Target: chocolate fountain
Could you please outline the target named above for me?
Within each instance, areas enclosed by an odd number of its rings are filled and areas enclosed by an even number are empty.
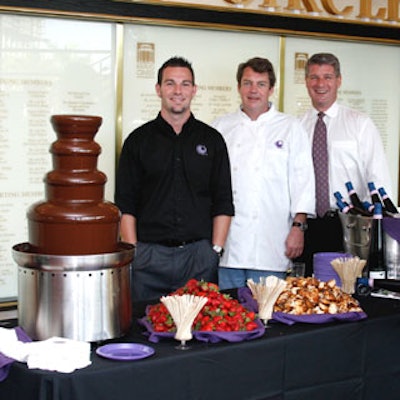
[[[55,336],[93,342],[123,336],[130,327],[132,318],[130,280],[130,269],[134,254],[134,246],[118,241],[120,216],[118,208],[110,202],[104,201],[104,187],[107,180],[105,174],[97,170],[97,159],[102,149],[94,140],[103,118],[97,116],[55,115],[50,118],[58,139],[50,146],[54,169],[45,175],[45,200],[32,204],[27,213],[29,242],[13,246],[13,257],[19,266],[18,285],[18,312],[19,324],[32,339],[42,340]]]

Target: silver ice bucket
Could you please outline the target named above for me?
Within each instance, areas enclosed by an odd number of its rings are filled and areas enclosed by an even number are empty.
[[[370,236],[372,221],[372,217],[369,217],[339,213],[343,229],[344,244],[344,248],[346,252],[366,260],[368,256],[370,241]],[[400,219],[394,218],[388,218],[390,221],[386,221],[384,217],[384,255],[388,271],[388,279],[400,279],[400,242],[394,238],[393,232],[397,231],[400,236]],[[390,222],[391,228],[391,232],[385,229],[386,222]]]
[[[21,243],[13,247],[13,257],[18,265],[18,323],[32,339],[43,340],[55,336],[84,341],[95,342],[122,336],[129,330],[132,320],[132,312],[130,270],[134,254],[134,246],[121,242],[117,251],[113,253],[86,255],[46,255],[32,252],[30,243]]]

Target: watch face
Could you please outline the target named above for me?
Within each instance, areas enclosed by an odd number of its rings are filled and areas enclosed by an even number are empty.
[[[292,224],[292,226],[298,227],[301,231],[303,231],[307,230],[308,226],[306,223],[303,223],[295,221]]]
[[[220,257],[222,257],[224,250],[221,246],[215,245],[214,244],[213,249]]]

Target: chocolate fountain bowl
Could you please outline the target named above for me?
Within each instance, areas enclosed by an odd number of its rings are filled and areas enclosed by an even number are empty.
[[[83,255],[62,255],[40,254],[34,251],[29,243],[21,243],[13,246],[12,251],[13,260],[18,264],[18,323],[33,340],[44,340],[54,336],[90,342],[98,342],[123,336],[129,331],[132,321],[131,284],[130,278],[131,264],[134,257],[134,246],[120,241],[115,252]]]

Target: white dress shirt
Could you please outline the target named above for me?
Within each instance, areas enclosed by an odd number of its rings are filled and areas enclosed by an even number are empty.
[[[220,264],[225,267],[277,271],[285,271],[290,263],[285,254],[285,240],[290,230],[293,217],[298,213],[315,214],[315,186],[310,144],[307,135],[296,118],[277,111],[272,104],[269,111],[261,115],[256,121],[252,121],[245,113],[240,110],[219,118],[211,124],[225,137],[231,164],[233,195],[235,210],[225,247],[225,252]]]
[[[379,132],[371,119],[366,115],[335,102],[325,113],[324,120],[327,126],[327,135],[329,163],[330,206],[337,209],[336,200],[332,194],[338,190],[345,199],[349,199],[345,183],[351,181],[355,190],[362,201],[371,201],[367,182],[374,182],[377,189],[384,186],[390,197],[392,189],[391,179],[383,146]],[[312,144],[314,128],[317,118],[318,111],[312,107],[302,118],[301,123],[307,132]]]

